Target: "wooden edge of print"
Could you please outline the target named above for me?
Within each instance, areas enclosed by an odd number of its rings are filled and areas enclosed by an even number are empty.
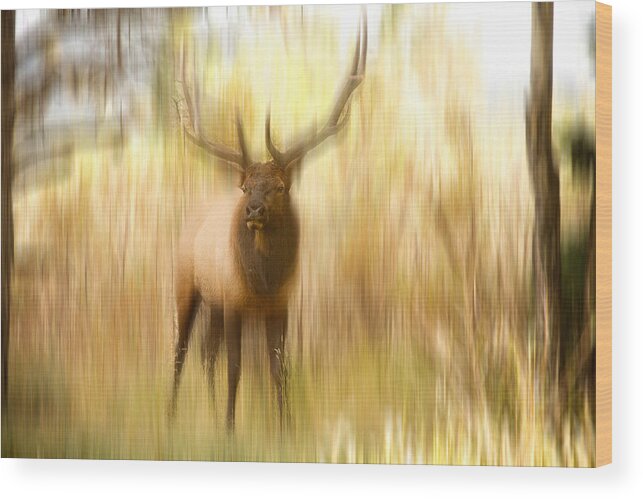
[[[596,424],[596,467],[611,463],[612,459],[612,282],[612,118],[612,6],[596,2],[596,200],[597,206],[596,229]]]

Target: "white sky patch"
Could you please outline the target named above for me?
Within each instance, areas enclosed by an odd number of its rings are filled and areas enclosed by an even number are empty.
[[[459,33],[470,42],[472,49],[478,51],[477,55],[486,98],[491,105],[503,102],[523,101],[529,82],[531,39],[531,4],[527,2],[504,2],[500,3],[458,3],[449,5],[447,22],[451,33]],[[590,30],[595,10],[595,3],[590,0],[560,1],[554,3],[554,69],[554,92],[569,95],[580,93],[584,94],[589,84],[593,85],[594,77],[590,48]]]

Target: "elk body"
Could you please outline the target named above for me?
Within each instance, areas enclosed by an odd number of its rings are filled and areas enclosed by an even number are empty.
[[[174,378],[169,411],[174,416],[180,380],[195,315],[202,304],[210,308],[210,323],[203,348],[205,369],[213,396],[215,364],[221,345],[225,339],[228,361],[228,385],[227,422],[229,429],[234,427],[236,394],[241,368],[241,333],[243,320],[253,315],[265,321],[271,378],[275,387],[280,416],[283,421],[285,375],[282,366],[288,319],[288,297],[297,265],[299,242],[299,222],[290,197],[290,189],[293,178],[306,153],[337,132],[346,124],[350,113],[350,97],[363,80],[367,47],[367,30],[364,19],[359,29],[355,51],[349,74],[339,94],[325,125],[318,130],[314,127],[286,151],[280,151],[271,139],[270,111],[266,116],[265,136],[266,146],[272,158],[266,162],[253,162],[248,155],[241,120],[237,118],[238,151],[208,139],[201,133],[199,114],[187,85],[184,70],[182,84],[183,100],[175,101],[185,134],[192,142],[233,166],[239,172],[242,195],[232,203],[218,202],[213,204],[195,220],[185,226],[179,243],[175,284],[178,337],[176,346]]]

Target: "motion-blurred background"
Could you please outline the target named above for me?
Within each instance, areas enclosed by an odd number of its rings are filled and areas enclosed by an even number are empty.
[[[553,138],[560,179],[562,358],[579,374],[564,388],[537,364],[540,337],[534,329],[532,266],[534,203],[525,142],[525,100],[529,88],[531,12],[529,3],[469,5],[380,5],[368,7],[369,48],[365,81],[353,99],[350,123],[340,135],[309,155],[292,192],[300,213],[302,232],[299,280],[291,301],[287,353],[290,426],[280,433],[270,385],[263,333],[247,324],[234,438],[225,432],[225,359],[218,364],[216,404],[211,403],[198,352],[207,312],[200,312],[182,383],[176,422],[169,427],[165,413],[173,369],[173,255],[184,218],[193,206],[237,190],[235,173],[184,139],[173,103],[183,48],[189,54],[192,79],[198,83],[201,116],[209,136],[235,146],[234,110],[242,113],[253,158],[269,158],[263,142],[264,115],[270,103],[275,139],[285,145],[316,117],[322,123],[351,59],[361,8],[349,6],[266,7],[156,10],[22,11],[15,13],[15,117],[12,132],[11,220],[3,208],[3,226],[12,220],[14,254],[10,274],[11,320],[6,411],[2,421],[2,456],[481,464],[586,466],[594,464],[593,373],[574,348],[588,326],[593,343],[593,311],[587,317],[585,293],[593,197],[594,101],[593,2],[568,2],[554,7]]]

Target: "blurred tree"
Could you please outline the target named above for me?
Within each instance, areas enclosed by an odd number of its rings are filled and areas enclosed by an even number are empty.
[[[568,385],[575,385],[579,382],[587,381],[592,382],[595,374],[595,337],[594,318],[596,291],[596,173],[595,161],[596,151],[594,134],[585,129],[585,133],[582,138],[578,138],[572,145],[572,160],[573,168],[582,170],[589,175],[592,183],[592,189],[589,228],[586,240],[586,253],[583,301],[583,315],[581,329],[577,347],[575,347],[578,365],[570,364],[566,376]]]
[[[595,392],[592,388],[595,372],[595,333],[596,205],[595,166],[596,154],[595,131],[581,114],[559,129],[557,140],[560,154],[569,159],[573,182],[591,190],[590,209],[587,232],[583,239],[568,242],[561,248],[563,275],[563,288],[561,305],[565,315],[561,317],[560,360],[560,385],[562,399],[568,398],[568,394],[579,393],[579,387],[586,386],[590,395]],[[595,75],[595,43],[596,35],[594,15],[588,25],[588,55],[590,59],[592,74]]]
[[[595,130],[585,126],[575,127],[570,140],[570,152],[573,174],[576,178],[577,174],[584,180],[589,177],[592,187],[589,227],[586,240],[586,254],[583,297],[583,314],[580,332],[575,348],[578,361],[576,365],[568,363],[565,375],[567,388],[575,387],[580,383],[587,383],[591,385],[595,380],[595,313],[596,285],[596,157]],[[596,69],[596,17],[593,16],[588,28],[588,51],[592,66],[592,71],[595,76]],[[592,394],[596,391],[592,389],[588,391]]]
[[[53,159],[69,158],[79,146],[94,149],[123,145],[127,124],[136,116],[137,89],[151,85],[161,60],[158,48],[167,34],[168,9],[93,9],[88,10],[62,10],[20,11],[17,23],[15,11],[2,11],[2,407],[6,410],[10,329],[10,288],[14,254],[12,191],[19,177],[23,186],[33,186],[38,179],[46,179],[57,164]]]
[[[535,296],[536,332],[540,340],[542,349],[538,359],[538,367],[555,379],[558,374],[558,353],[559,345],[561,281],[560,236],[560,200],[559,177],[552,150],[552,93],[553,27],[553,3],[532,3],[532,25],[530,90],[526,118],[526,137],[528,160],[533,193],[535,200],[535,218],[533,240],[533,275]]]
[[[7,413],[7,400],[8,360],[10,321],[10,292],[11,272],[13,265],[14,236],[13,223],[11,182],[13,169],[13,138],[15,111],[14,92],[16,59],[15,54],[15,11],[7,11],[3,10],[1,14],[1,48],[2,94],[1,98],[2,110],[1,120],[2,124],[1,141],[2,150],[1,169],[2,221],[2,310],[1,314],[2,360],[2,415],[4,420]]]
[[[92,9],[78,10],[19,11],[15,41],[17,65],[16,70],[16,119],[14,143],[15,175],[28,185],[40,178],[48,179],[47,174],[56,167],[52,159],[69,158],[78,147],[88,148],[120,146],[127,137],[127,126],[135,118],[140,121],[138,99],[141,88],[149,89],[156,68],[160,62],[158,48],[167,32],[168,11],[160,9]]]

